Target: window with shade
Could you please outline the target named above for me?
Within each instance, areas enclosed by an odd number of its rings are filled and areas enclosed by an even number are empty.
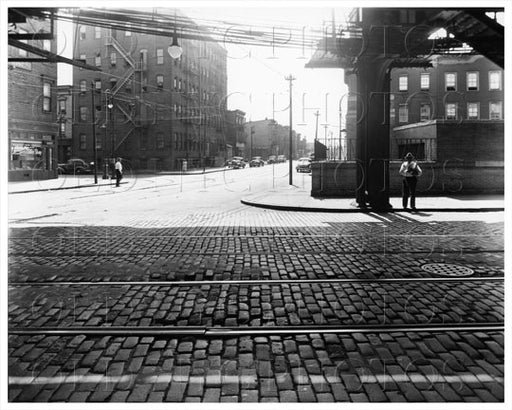
[[[457,89],[456,85],[457,79],[457,74],[455,73],[445,73],[445,90],[448,91],[456,91]]]
[[[479,88],[479,79],[478,72],[467,72],[466,75],[467,90],[470,91],[477,91]]]

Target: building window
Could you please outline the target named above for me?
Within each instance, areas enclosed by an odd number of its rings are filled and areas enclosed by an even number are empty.
[[[445,118],[449,120],[453,120],[457,119],[457,103],[447,103],[445,107]]]
[[[457,89],[456,85],[457,79],[457,74],[455,73],[445,73],[445,90],[448,91],[456,91]]]
[[[164,63],[164,58],[163,49],[158,49],[156,50],[157,58],[157,64],[161,65],[162,64]]]
[[[467,72],[466,75],[467,90],[470,91],[475,91],[479,89],[479,79],[478,72]]]
[[[79,147],[81,150],[85,150],[87,147],[87,136],[84,134],[80,134],[79,139]]]
[[[178,144],[179,140],[178,142],[178,135],[175,131],[174,136],[175,151],[176,149],[177,151],[179,147]]]
[[[157,133],[156,138],[156,147],[157,149],[161,149],[164,148],[164,137],[163,133]]]
[[[173,83],[173,87],[176,91],[177,87],[178,82],[177,77],[174,77]]]
[[[86,38],[86,26],[80,26],[79,31],[79,36],[80,40],[85,40]]]
[[[102,143],[101,138],[97,138],[96,141],[96,149],[98,150],[102,150]]]
[[[81,80],[80,83],[80,92],[82,93],[86,93],[87,89],[87,84],[86,80]]]
[[[95,39],[100,39],[101,37],[101,27],[95,27]]]
[[[428,73],[421,73],[420,78],[420,84],[421,90],[429,90],[430,86],[430,74]]]
[[[468,103],[467,106],[467,118],[470,119],[479,119],[480,116],[479,111],[479,103],[475,102],[473,103]]]
[[[164,81],[164,76],[162,75],[157,75],[156,78],[157,87],[160,89],[164,88],[163,87]]]
[[[182,81],[183,80],[179,79],[178,84],[178,90],[181,91],[182,89]]]
[[[101,79],[96,79],[95,82],[95,89],[97,92],[101,92],[102,86]]]
[[[43,49],[47,51],[51,51],[51,41],[49,40],[43,40]]]
[[[400,104],[399,107],[399,121],[400,123],[404,123],[408,122],[408,108],[407,104]]]
[[[66,124],[65,122],[61,122],[60,125],[60,129],[61,135],[65,135],[66,129]]]
[[[431,118],[431,108],[430,104],[421,104],[420,107],[420,122],[422,122],[429,121]]]
[[[126,37],[130,37],[132,33],[131,34],[130,28],[131,30],[131,25],[132,24],[128,23],[126,25],[125,35]]]
[[[501,71],[489,71],[489,90],[501,90]]]
[[[111,52],[110,57],[112,67],[113,66],[115,66],[117,62],[117,56],[116,52]]]
[[[489,118],[492,120],[501,120],[502,118],[502,103],[503,102],[500,101],[496,102],[490,102],[489,109]]]
[[[43,112],[51,112],[51,83],[49,82],[44,82],[43,85]]]
[[[59,100],[59,113],[62,114],[66,114],[66,100]]]
[[[98,55],[96,55],[95,60],[95,64],[97,67],[101,66],[101,57],[98,53]]]
[[[80,115],[80,121],[82,122],[86,122],[88,119],[88,107],[84,106],[80,106],[82,107],[79,107]]]
[[[79,59],[79,60],[85,64],[86,62],[86,54],[80,54]],[[79,69],[82,70],[84,69],[80,67]]]

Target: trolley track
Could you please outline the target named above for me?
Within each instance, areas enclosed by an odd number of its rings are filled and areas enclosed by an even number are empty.
[[[302,284],[335,283],[398,283],[421,282],[504,282],[504,277],[436,277],[422,278],[410,277],[404,278],[393,278],[375,279],[367,278],[353,279],[349,278],[329,279],[283,279],[253,280],[249,279],[245,280],[213,280],[189,281],[185,280],[181,281],[79,281],[56,281],[38,282],[34,281],[26,282],[10,282],[9,286],[15,287],[32,286],[75,286],[79,285],[88,286],[112,286],[116,285],[123,286],[191,286],[218,285],[241,285],[245,286],[258,285]]]
[[[397,324],[375,325],[343,326],[333,325],[301,326],[271,326],[249,327],[228,327],[216,326],[212,327],[198,326],[107,326],[51,327],[10,327],[8,333],[15,335],[40,335],[65,336],[72,335],[101,336],[105,335],[122,336],[173,336],[233,337],[247,335],[328,334],[378,333],[399,332],[487,332],[504,331],[504,322],[469,323],[427,324]]]

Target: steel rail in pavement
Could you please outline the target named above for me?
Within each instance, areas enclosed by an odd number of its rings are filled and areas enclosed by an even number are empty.
[[[381,279],[361,278],[315,279],[274,279],[222,280],[184,281],[81,281],[17,282],[8,283],[8,285],[13,287],[34,286],[74,286],[76,285],[87,286],[188,286],[221,285],[243,285],[241,286],[253,285],[310,284],[323,283],[390,283],[415,282],[504,282],[504,276],[494,277],[439,277],[417,278],[385,278]]]
[[[12,335],[37,335],[70,336],[75,335],[98,336],[110,335],[123,336],[175,336],[231,337],[239,335],[270,335],[319,334],[387,333],[392,332],[438,332],[457,331],[461,332],[504,331],[504,322],[480,323],[452,323],[430,324],[400,324],[378,325],[342,326],[337,325],[297,326],[269,326],[247,327],[217,327],[183,326],[162,327],[158,326],[119,326],[99,327],[101,326],[61,327],[10,327],[7,332]]]

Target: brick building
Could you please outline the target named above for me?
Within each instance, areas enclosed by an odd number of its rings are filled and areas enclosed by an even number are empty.
[[[443,161],[455,158],[463,159],[469,165],[477,165],[483,162],[503,163],[504,156],[503,135],[503,70],[481,55],[463,55],[455,57],[441,56],[432,57],[432,68],[404,68],[391,70],[391,88],[392,96],[390,118],[391,132],[391,157],[395,159],[401,158],[408,151],[414,152],[418,159],[429,161]],[[481,151],[480,146],[486,146],[489,148]]]
[[[226,141],[229,149],[227,154],[228,158],[235,156],[240,156],[245,157],[249,155],[246,152],[247,143],[246,142],[246,136],[244,127],[245,121],[245,112],[238,110],[228,110],[226,113]]]
[[[253,121],[245,123],[245,131],[247,138],[247,142],[249,149],[248,156],[260,156],[265,159],[272,155],[285,155],[288,159],[289,153],[289,127],[278,124],[275,120],[269,119],[263,119],[265,120]],[[301,134],[292,130],[292,144],[293,160],[304,154],[306,150],[306,140],[301,138]]]
[[[179,59],[172,59],[167,51],[171,41],[169,37],[143,34],[130,31],[128,22],[124,31],[76,24],[74,57],[101,68],[100,73],[74,68],[73,81],[75,96],[73,103],[74,122],[73,137],[73,154],[87,161],[94,161],[92,111],[94,109],[98,162],[102,167],[110,158],[121,156],[133,169],[160,170],[171,170],[180,169],[183,162],[187,160],[188,168],[221,165],[225,162],[226,154],[225,99],[227,91],[227,51],[217,42],[177,38],[184,52]],[[151,12],[174,16],[174,10],[158,8]],[[187,18],[179,13],[181,22]]]
[[[467,54],[455,56],[436,55],[431,58],[432,68],[396,68],[391,71],[390,134],[389,182],[391,195],[399,195],[401,190],[401,177],[397,174],[400,162],[406,152],[412,152],[418,159],[425,173],[418,182],[418,191],[421,195],[499,193],[504,193],[504,113],[503,70],[482,55]],[[312,195],[353,196],[355,191],[356,170],[355,157],[356,103],[354,97],[356,89],[353,76],[347,75],[346,80],[351,93],[348,103],[348,110],[346,118],[348,162],[340,165],[315,165],[321,173],[314,173]]]
[[[58,138],[58,162],[63,163],[73,157],[72,131],[73,121],[72,117],[73,109],[73,87],[69,85],[59,85],[57,88],[58,97],[57,106],[57,122],[59,127]]]
[[[58,129],[56,109],[57,105],[57,64],[50,62],[27,62],[8,62],[8,124],[9,146],[9,168],[8,177],[10,181],[57,178],[57,141]],[[50,33],[50,21],[35,19],[28,19],[26,23],[18,23],[16,27],[17,33]],[[55,52],[56,48],[56,42],[51,40],[23,40],[23,42],[46,51]],[[9,58],[28,58],[37,57],[26,51],[9,46],[8,53]]]

